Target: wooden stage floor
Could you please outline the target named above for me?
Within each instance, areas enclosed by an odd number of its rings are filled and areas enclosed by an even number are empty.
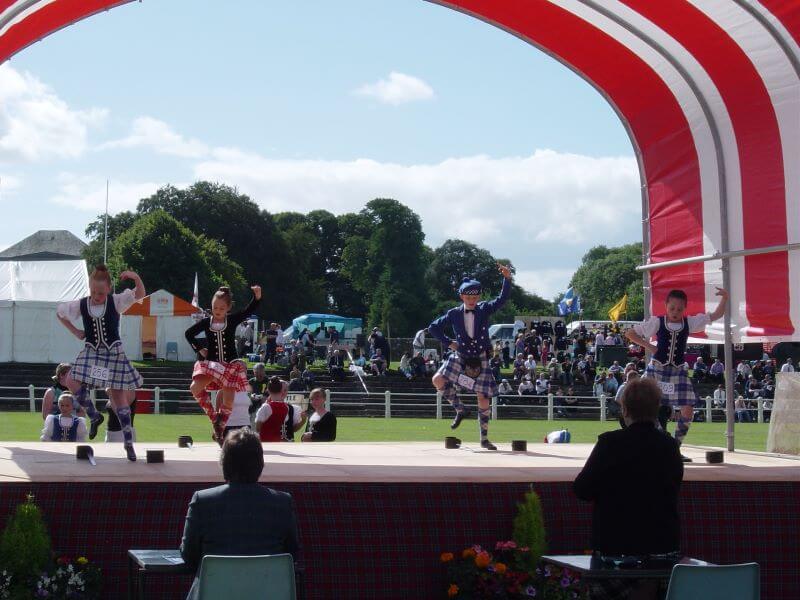
[[[466,444],[457,450],[446,450],[441,443],[382,443],[264,444],[265,468],[261,479],[266,482],[353,482],[398,483],[567,482],[572,481],[583,466],[592,448],[592,444],[529,444],[527,453],[511,452],[509,444],[500,444],[497,452],[484,451],[475,444]],[[0,445],[0,483],[47,482],[152,482],[175,483],[216,482],[222,479],[219,463],[220,448],[213,443],[195,445],[191,450],[163,444],[137,444],[138,463],[126,461],[121,444],[93,444],[97,466],[75,458],[75,443],[10,442]],[[800,482],[800,459],[752,452],[725,453],[725,463],[717,465],[705,464],[705,447],[684,446],[683,452],[695,461],[686,465],[684,481],[735,482]],[[164,464],[146,464],[146,449],[164,449],[166,458]]]

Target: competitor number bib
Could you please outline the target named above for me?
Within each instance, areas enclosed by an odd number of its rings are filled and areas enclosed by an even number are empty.
[[[110,372],[108,368],[99,366],[94,364],[91,369],[90,376],[93,379],[104,381],[109,381]]]
[[[463,374],[460,374],[457,380],[457,384],[462,387],[471,391],[474,389],[476,381],[474,379],[467,376]]]
[[[673,395],[675,392],[675,383],[659,381],[658,384],[662,392],[666,396]]]

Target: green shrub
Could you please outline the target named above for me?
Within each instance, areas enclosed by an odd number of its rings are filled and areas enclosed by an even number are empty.
[[[14,515],[10,518],[7,526],[0,538],[0,566],[12,575],[15,588],[37,578],[48,565],[51,559],[51,541],[39,507],[35,504],[33,495],[28,495],[26,502],[18,506]]]
[[[535,569],[539,562],[542,555],[546,553],[546,534],[540,498],[532,489],[526,493],[522,502],[517,505],[517,513],[513,525],[513,539],[520,547],[528,547],[530,551],[531,569]]]

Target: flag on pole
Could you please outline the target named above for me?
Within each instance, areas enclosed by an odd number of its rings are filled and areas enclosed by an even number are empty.
[[[617,322],[622,314],[627,315],[627,307],[628,297],[627,292],[619,302],[614,305],[608,312],[609,319],[614,322]]]
[[[580,302],[580,297],[575,294],[573,289],[571,286],[565,293],[558,305],[558,312],[560,316],[565,316],[569,314],[577,313],[581,311]]]
[[[198,277],[197,272],[195,275],[193,295],[191,303],[195,307],[199,308],[199,296],[198,281]]]

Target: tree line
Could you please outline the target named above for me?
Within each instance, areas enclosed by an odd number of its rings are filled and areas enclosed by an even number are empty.
[[[190,295],[197,272],[201,306],[208,306],[212,294],[221,284],[230,286],[241,307],[249,298],[248,284],[259,283],[265,288],[259,316],[288,325],[294,317],[311,311],[363,318],[367,327],[378,326],[396,336],[409,336],[458,301],[456,290],[463,276],[474,276],[484,284],[486,297],[498,294],[502,282],[495,263],[511,262],[469,242],[451,238],[436,249],[426,245],[419,215],[395,199],[377,198],[370,201],[358,212],[335,215],[326,211],[268,213],[246,195],[224,184],[201,181],[183,189],[168,185],[140,201],[135,211],[126,211],[108,217],[108,265],[115,274],[127,268],[137,271],[151,290],[163,288],[183,297]],[[594,313],[604,308],[605,297],[614,297],[618,289],[635,289],[633,278],[610,279],[611,271],[625,269],[630,261],[613,259],[618,250],[599,247],[588,252],[572,281]],[[495,322],[511,322],[516,314],[555,314],[555,304],[514,284],[509,303],[495,317]],[[105,222],[102,214],[85,228],[90,242],[83,255],[90,265],[102,262]],[[595,282],[595,261],[606,260],[605,282]],[[588,298],[607,284],[616,286],[614,291],[599,296],[596,304]]]

